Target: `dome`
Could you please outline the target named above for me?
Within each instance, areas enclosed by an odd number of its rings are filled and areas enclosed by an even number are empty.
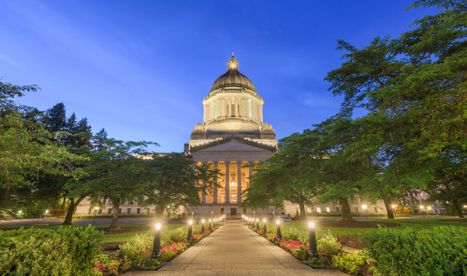
[[[230,87],[244,88],[257,92],[253,84],[249,78],[239,72],[238,67],[238,62],[234,56],[233,56],[229,59],[227,72],[217,78],[212,87],[211,92],[221,88]]]

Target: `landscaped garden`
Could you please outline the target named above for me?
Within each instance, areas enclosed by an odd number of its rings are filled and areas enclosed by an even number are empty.
[[[280,230],[279,237],[277,231],[277,221],[263,223],[262,220],[252,222],[247,219],[245,221],[252,229],[304,262],[314,268],[334,268],[353,275],[396,275],[405,274],[409,275],[432,274],[436,275],[440,274],[461,275],[465,272],[465,267],[467,263],[467,220],[447,218],[443,219],[436,218],[418,219],[409,218],[392,221],[381,219],[374,219],[367,221],[355,221],[351,222],[333,221],[314,218],[313,229],[316,233],[318,255],[313,257],[310,248],[310,229],[306,220],[293,221],[279,224]],[[264,228],[266,223],[266,233]]]
[[[155,270],[175,257],[217,229],[221,222],[220,218],[217,223],[205,224],[200,223],[192,225],[192,233],[190,237],[187,224],[170,224],[160,225],[160,230],[155,230],[154,226],[130,225],[125,225],[116,230],[110,231],[108,227],[80,226],[22,227],[18,229],[11,229],[4,231],[0,231],[0,271],[34,275],[48,274],[53,275],[70,275],[78,273],[82,275],[116,275],[127,270]],[[160,240],[159,253],[154,255],[156,231],[160,231]]]

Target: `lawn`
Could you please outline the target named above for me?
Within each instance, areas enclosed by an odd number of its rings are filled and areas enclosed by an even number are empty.
[[[363,220],[357,221],[353,223],[346,223],[336,220],[330,220],[324,217],[320,217],[312,219],[316,222],[316,230],[318,238],[329,231],[336,237],[355,236],[360,236],[367,232],[372,231],[381,226],[389,227],[404,228],[410,227],[415,229],[420,228],[429,228],[437,226],[453,226],[462,230],[467,231],[467,219],[457,219],[452,217],[444,218],[403,218],[392,220],[377,218],[369,218],[369,221]],[[283,223],[281,228],[283,236],[295,235],[303,240],[307,240],[308,234],[308,228],[307,224],[308,220],[294,221]],[[268,229],[275,231],[276,227],[271,221],[268,225]]]
[[[124,225],[118,231],[110,232],[107,228],[102,228],[105,234],[101,244],[111,244],[122,243],[127,241],[131,238],[137,234],[149,234],[153,233],[151,227],[146,225]],[[187,224],[168,224],[163,226],[162,231],[162,243],[169,238],[170,233],[177,232],[182,232],[187,234]],[[200,230],[200,225],[193,225],[193,233],[198,233]]]
[[[99,225],[95,227],[104,232],[104,236],[101,242],[102,246],[108,246],[120,244],[126,242],[134,236],[138,234],[149,234],[153,233],[152,227],[151,225],[131,224],[122,224],[119,229],[115,231],[111,231],[107,225]],[[169,239],[168,238],[171,233],[178,232],[181,236],[183,233],[187,234],[187,224],[164,224],[162,230],[162,242]],[[34,226],[22,226],[25,228],[33,227],[38,228],[47,228],[51,229],[60,227],[60,225],[36,225]],[[0,226],[0,230],[12,230],[20,228],[21,226],[4,226]],[[199,233],[201,225],[193,225],[193,233]],[[84,225],[73,225],[73,227],[87,227]]]

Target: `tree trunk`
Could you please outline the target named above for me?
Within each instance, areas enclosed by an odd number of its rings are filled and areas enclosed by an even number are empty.
[[[390,219],[394,219],[395,217],[394,218],[394,213],[393,209],[390,204],[390,200],[386,197],[383,197],[383,201],[387,212],[387,218]]]
[[[112,219],[110,227],[111,230],[115,230],[119,228],[118,223],[119,212],[120,204],[120,200],[112,200],[113,205],[112,208]]]
[[[70,203],[67,210],[66,209],[66,214],[64,222],[61,224],[66,225],[72,225],[72,222],[73,210],[75,207],[74,198],[70,198]]]
[[[168,206],[165,204],[160,204],[155,206],[155,214],[157,219],[162,219],[163,217],[164,212],[165,210],[165,206]]]
[[[453,206],[455,211],[459,217],[460,218],[464,218],[463,209],[462,203],[461,205],[458,200],[454,199],[453,201],[452,199]]]
[[[353,218],[351,212],[350,206],[348,201],[347,198],[341,198],[340,197],[339,202],[341,206],[342,212],[342,220],[345,221],[353,221]]]
[[[72,220],[73,216],[76,211],[76,209],[79,204],[86,196],[81,196],[75,202],[74,198],[70,198],[70,203],[67,210],[66,211],[66,216],[64,222],[61,224],[66,225],[72,225]]]
[[[300,214],[299,218],[303,219],[306,218],[305,205],[303,202],[300,202],[299,205]]]

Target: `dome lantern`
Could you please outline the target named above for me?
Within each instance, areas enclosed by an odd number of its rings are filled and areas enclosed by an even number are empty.
[[[238,70],[239,63],[238,62],[234,55],[234,53],[232,53],[232,55],[228,62],[228,70]]]

